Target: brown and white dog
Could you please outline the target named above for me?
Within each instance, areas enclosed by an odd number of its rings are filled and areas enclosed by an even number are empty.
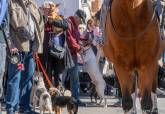
[[[31,99],[30,102],[32,105],[34,112],[35,110],[35,109],[38,105],[39,107],[40,113],[42,114],[46,111],[49,111],[49,114],[53,114],[52,107],[51,97],[46,88],[44,82],[42,75],[39,73],[39,75],[35,77],[34,77],[32,90],[30,98]]]

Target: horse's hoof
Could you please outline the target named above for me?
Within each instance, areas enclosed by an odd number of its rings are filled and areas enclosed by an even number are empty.
[[[158,109],[156,108],[154,109],[153,109],[151,114],[158,114]]]
[[[142,114],[152,114],[150,110],[144,110],[146,111],[142,111]]]
[[[153,112],[150,114],[158,114],[158,112]]]
[[[131,110],[124,113],[125,114],[138,114],[135,112],[131,109]]]

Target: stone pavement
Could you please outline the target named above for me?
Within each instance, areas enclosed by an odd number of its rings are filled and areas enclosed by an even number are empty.
[[[92,104],[90,103],[90,99],[86,97],[81,99],[83,100],[82,101],[87,103],[87,107],[79,107],[79,109],[78,114],[123,114],[122,109],[123,108],[111,107],[109,106],[112,105],[115,101],[116,103],[117,99],[111,98],[108,99],[108,107],[106,108],[101,107],[103,106],[98,106],[94,104]],[[165,98],[159,98],[158,100],[159,114],[165,114]],[[137,98],[137,105],[138,113],[136,114],[141,114],[140,105],[139,106],[139,101]],[[62,112],[62,114],[67,114],[66,110],[65,108]],[[6,114],[5,110],[4,112],[3,110],[2,114]],[[46,114],[48,114],[47,112]]]

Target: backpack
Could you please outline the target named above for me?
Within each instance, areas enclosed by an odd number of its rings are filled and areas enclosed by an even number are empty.
[[[10,0],[9,8],[10,10],[9,9],[10,17],[11,17],[10,20],[10,26],[12,30],[17,34],[15,35],[21,39],[26,40],[32,40],[33,36],[33,33],[30,28],[30,24],[29,24],[31,20],[29,19],[32,18],[29,7],[28,6],[30,5],[25,6],[22,0]]]

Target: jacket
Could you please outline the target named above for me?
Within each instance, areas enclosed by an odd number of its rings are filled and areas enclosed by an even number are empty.
[[[9,4],[10,22],[10,46],[12,47],[16,47],[19,51],[23,51],[28,52],[30,51],[30,40],[24,40],[17,35],[16,32],[15,28],[19,28],[19,27],[27,25],[28,20],[27,13],[27,7],[24,3],[23,0],[10,0]],[[33,20],[35,24],[35,38],[32,44],[32,51],[35,52],[42,53],[43,49],[41,48],[43,48],[44,32],[44,24],[43,17],[39,10],[39,9],[34,1],[35,0],[28,0],[28,7]]]
[[[80,48],[79,42],[80,36],[79,30],[78,29],[78,25],[77,27],[74,21],[74,18],[72,16],[68,18],[67,21],[68,25],[68,29],[66,30],[67,38],[68,46],[72,55],[76,55],[78,51]]]

